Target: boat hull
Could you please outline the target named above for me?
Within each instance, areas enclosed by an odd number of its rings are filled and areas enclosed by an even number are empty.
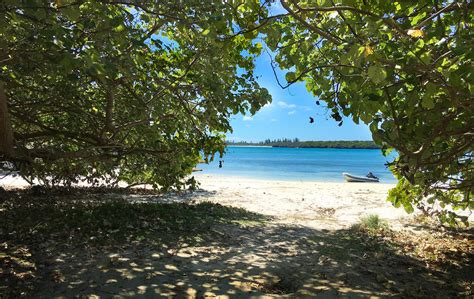
[[[379,182],[379,179],[377,178],[372,178],[357,176],[352,175],[348,173],[343,173],[343,175],[344,179],[348,182]]]

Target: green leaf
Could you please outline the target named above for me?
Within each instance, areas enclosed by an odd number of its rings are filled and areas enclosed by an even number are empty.
[[[258,42],[254,44],[250,50],[249,53],[252,54],[260,55],[260,54],[262,50],[262,44]]]
[[[418,39],[415,44],[417,49],[417,50],[421,50],[424,47],[425,43],[423,39]]]
[[[296,78],[296,76],[294,72],[288,72],[287,74],[286,72],[285,78],[287,82],[293,82]]]
[[[70,7],[61,8],[61,13],[65,15],[68,19],[74,22],[76,22],[79,18],[81,15],[81,10],[74,6],[70,6]]]
[[[427,109],[431,109],[435,107],[433,96],[428,93],[426,93],[423,97],[421,103],[423,107]]]
[[[121,24],[116,27],[114,29],[115,32],[121,32],[125,30],[127,28],[122,24]]]
[[[426,52],[420,55],[420,57],[421,61],[426,65],[430,64],[432,59],[431,58],[431,54],[428,52]]]
[[[373,83],[378,84],[382,82],[386,79],[387,75],[385,69],[378,65],[371,65],[368,69],[368,76],[369,76]]]
[[[410,214],[414,212],[414,209],[412,204],[408,202],[404,202],[403,205],[406,212]]]
[[[372,120],[373,119],[371,114],[367,113],[363,113],[360,115],[360,119],[366,124],[369,124]]]
[[[425,19],[426,13],[427,12],[421,12],[423,13],[419,13],[412,18],[411,23],[412,26],[416,26],[424,17]]]

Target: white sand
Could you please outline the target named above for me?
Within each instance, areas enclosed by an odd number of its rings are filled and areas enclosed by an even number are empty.
[[[234,177],[227,177],[199,174],[194,176],[201,184],[201,188],[209,193],[199,199],[247,209],[254,212],[276,217],[281,222],[303,225],[320,229],[337,229],[347,227],[355,223],[364,215],[375,214],[397,226],[409,216],[404,210],[395,208],[386,200],[389,188],[394,188],[395,184],[369,183],[364,183],[289,181],[262,180]]]

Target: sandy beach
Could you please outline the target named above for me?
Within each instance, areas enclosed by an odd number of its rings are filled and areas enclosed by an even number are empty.
[[[199,173],[194,175],[201,187],[193,194],[178,195],[174,193],[158,197],[154,196],[142,198],[142,200],[165,201],[183,201],[192,200],[198,202],[211,202],[234,207],[242,208],[252,212],[273,217],[280,223],[297,224],[319,229],[342,229],[347,228],[359,221],[361,217],[371,214],[375,214],[388,221],[396,228],[410,216],[402,209],[395,208],[386,200],[389,189],[394,187],[394,184],[376,183],[359,183],[306,181],[270,180],[228,176],[223,176]],[[29,186],[21,177],[7,177],[0,180],[0,184],[8,189]]]
[[[273,216],[281,222],[304,225],[312,228],[325,229],[337,229],[346,228],[357,222],[363,215],[376,214],[397,226],[403,220],[410,216],[404,210],[395,208],[386,200],[389,188],[394,188],[395,184],[371,183],[337,183],[333,182],[285,181],[252,179],[239,177],[222,177],[204,174],[200,174],[195,176],[201,187],[207,193],[198,199],[246,209],[250,211],[266,215]]]

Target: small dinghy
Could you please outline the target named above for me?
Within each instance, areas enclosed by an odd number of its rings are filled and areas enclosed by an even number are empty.
[[[344,178],[347,182],[379,182],[379,178],[375,177],[370,173],[368,174],[373,176],[370,177],[368,176],[366,177],[362,176],[358,176],[352,175],[348,173],[342,173],[342,174]]]

